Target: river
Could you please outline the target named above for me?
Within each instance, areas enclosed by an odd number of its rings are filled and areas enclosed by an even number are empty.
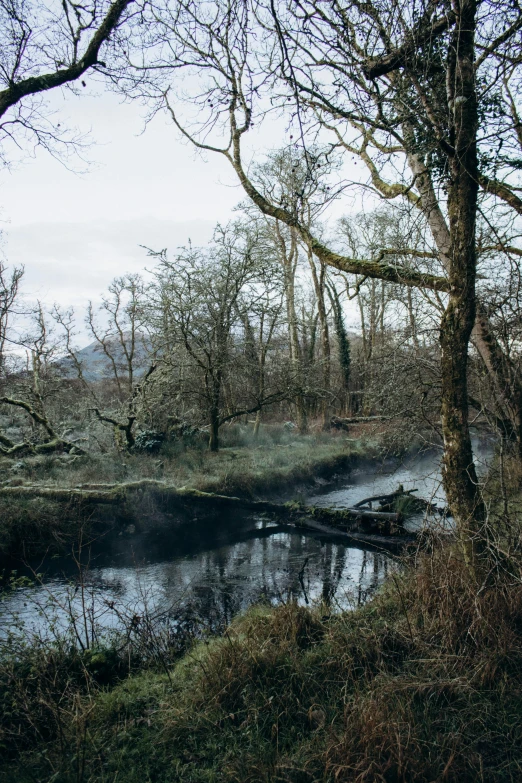
[[[209,631],[219,631],[237,614],[260,600],[274,604],[296,599],[301,605],[322,602],[334,610],[359,606],[374,592],[393,565],[392,556],[374,549],[330,543],[280,527],[274,522],[247,512],[228,511],[203,519],[181,519],[165,526],[138,533],[132,529],[84,547],[78,558],[50,558],[31,566],[40,575],[34,582],[6,593],[0,601],[0,637],[12,630],[43,636],[63,631],[73,618],[81,635],[98,634],[133,623],[148,622],[176,627],[183,623]],[[444,506],[440,472],[440,452],[434,450],[398,461],[372,466],[365,465],[306,493],[307,503],[343,509],[369,496],[393,492],[401,483],[405,489],[418,489],[418,496]],[[492,450],[491,442],[474,443],[477,472],[483,476]],[[421,515],[408,522],[412,529],[425,523]]]

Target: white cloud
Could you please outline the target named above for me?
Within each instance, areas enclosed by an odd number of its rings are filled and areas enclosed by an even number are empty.
[[[140,272],[154,263],[140,245],[159,250],[165,247],[172,251],[190,239],[195,244],[205,244],[211,237],[214,225],[212,221],[199,220],[175,222],[146,217],[132,220],[96,220],[74,223],[31,223],[11,228],[4,244],[4,252],[10,265],[24,265],[26,269],[24,288],[26,295],[33,299],[38,298],[47,303],[58,301],[64,306],[85,304],[89,298],[97,299],[114,277],[129,272]]]

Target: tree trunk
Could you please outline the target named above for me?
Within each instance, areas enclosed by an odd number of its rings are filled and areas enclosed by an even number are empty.
[[[366,389],[368,385],[368,373],[369,361],[371,357],[371,348],[369,344],[368,332],[364,309],[364,304],[360,290],[357,290],[357,299],[361,319],[362,339],[362,360],[360,363],[362,366],[362,374],[360,371],[359,385],[360,392],[358,400],[358,410],[360,409],[365,416],[369,413],[369,408],[367,402]],[[358,358],[361,359],[360,353]]]
[[[216,453],[219,449],[219,428],[221,423],[220,418],[222,383],[222,372],[217,368],[206,380],[206,384],[209,395],[209,405],[208,412],[210,429],[209,432],[209,450]]]
[[[220,427],[218,411],[215,407],[210,410],[210,415],[209,450],[212,452],[217,452],[219,449],[219,425]]]
[[[499,419],[509,422],[509,428],[501,427],[499,432],[503,438],[516,443],[518,457],[522,460],[522,387],[517,369],[502,349],[491,329],[487,315],[478,302],[476,317],[472,335],[472,339],[482,359],[494,386],[495,392],[495,401],[500,411]]]
[[[290,355],[300,389],[296,399],[296,412],[297,424],[300,434],[306,434],[308,427],[306,404],[302,390],[303,376],[302,360],[297,327],[297,316],[295,308],[295,262],[291,255],[290,258],[285,258],[284,276],[285,282],[285,291],[290,347]],[[293,242],[297,243],[294,236]]]
[[[407,297],[407,308],[410,326],[411,337],[413,344],[415,352],[417,353],[419,349],[419,344],[417,331],[417,327],[415,315],[413,307],[413,302],[412,291],[409,286],[406,293]]]
[[[478,183],[476,136],[478,122],[474,75],[474,41],[476,0],[462,0],[450,44],[448,68],[448,103],[450,115],[450,142],[456,151],[450,158],[450,184],[448,194],[448,208],[450,231],[450,263],[449,276],[451,288],[448,303],[441,322],[441,365],[442,427],[444,442],[443,481],[448,503],[453,514],[467,563],[473,568],[480,549],[484,508],[478,487],[468,423],[468,400],[467,383],[468,345],[475,319],[476,246],[475,235]]]
[[[496,392],[497,402],[504,412],[504,417],[511,422],[513,434],[516,440],[518,455],[522,460],[522,384],[518,371],[497,341],[486,313],[478,301],[476,305],[475,320],[471,336],[478,353],[486,368]],[[408,162],[415,178],[420,197],[420,206],[425,216],[436,245],[442,263],[449,275],[451,264],[451,235],[436,196],[430,175],[418,153],[408,153]],[[414,137],[412,128],[405,127],[405,136],[414,147]],[[505,438],[505,433],[500,433]]]
[[[328,291],[334,314],[334,323],[337,339],[339,365],[341,373],[341,378],[344,397],[342,409],[345,415],[349,415],[351,408],[349,401],[350,396],[349,391],[351,375],[351,353],[350,344],[345,328],[342,310],[338,295],[334,285],[328,288]]]
[[[313,257],[312,251],[308,247],[308,259],[311,270],[314,288],[316,294],[319,320],[321,332],[321,341],[323,357],[323,398],[321,406],[322,427],[323,431],[329,429],[330,423],[330,388],[331,366],[331,353],[329,332],[325,301],[325,278],[326,268],[324,263],[320,262],[320,273],[318,277]]]

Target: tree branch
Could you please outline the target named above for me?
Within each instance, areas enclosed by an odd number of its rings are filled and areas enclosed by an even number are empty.
[[[496,196],[505,202],[514,209],[517,213],[522,214],[522,200],[505,184],[497,180],[488,178],[486,175],[479,174],[478,180],[481,187],[485,192]]]
[[[246,174],[242,166],[239,145],[239,141],[235,136],[234,141],[234,156],[232,162],[235,170],[246,193],[264,214],[274,218],[289,226],[296,228],[303,239],[318,259],[324,263],[345,272],[359,274],[393,283],[445,292],[449,291],[449,283],[446,278],[421,272],[401,266],[388,265],[375,261],[355,259],[341,255],[323,245],[317,238],[312,235],[308,228],[300,223],[298,219],[287,210],[272,204],[257,190]]]
[[[455,23],[455,14],[451,12],[445,17],[434,22],[429,28],[425,29],[419,28],[411,33],[410,39],[401,46],[387,54],[373,60],[369,60],[363,68],[363,72],[368,79],[375,79],[407,65],[415,55],[419,47],[425,43],[432,41],[443,33]]]
[[[25,97],[55,88],[77,79],[91,67],[98,64],[98,56],[101,46],[109,37],[118,24],[125,8],[135,0],[117,0],[111,6],[103,21],[95,33],[84,54],[79,60],[72,63],[69,67],[50,73],[28,78],[16,83],[12,83],[10,87],[0,92],[0,117],[4,116],[7,110],[19,102]]]

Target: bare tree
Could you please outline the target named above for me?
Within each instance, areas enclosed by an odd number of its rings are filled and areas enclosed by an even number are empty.
[[[12,374],[11,386],[15,394],[4,395],[0,397],[0,404],[22,413],[23,418],[18,422],[17,429],[24,434],[21,440],[16,441],[9,437],[4,432],[0,432],[0,454],[10,457],[15,457],[25,454],[45,454],[62,451],[67,452],[84,453],[80,446],[66,437],[70,425],[60,416],[57,423],[53,421],[49,411],[53,398],[61,394],[63,386],[56,360],[60,352],[60,344],[50,330],[48,320],[40,303],[34,315],[35,332],[19,343],[25,346],[27,353],[27,366]],[[29,430],[28,434],[24,421],[29,423]]]
[[[17,311],[16,301],[19,296],[19,292],[20,282],[24,273],[24,267],[15,267],[9,274],[6,266],[0,260],[0,378],[5,377],[7,360],[6,351],[6,345],[12,341],[12,339],[9,334],[9,329],[13,317]]]
[[[474,1],[413,3],[409,0],[367,4],[327,2],[233,3],[226,0],[208,6],[187,0],[179,4],[158,6],[154,9],[158,46],[138,74],[126,73],[119,84],[129,94],[140,94],[166,110],[181,133],[202,150],[222,155],[229,161],[249,197],[263,213],[297,231],[319,261],[343,271],[402,285],[445,293],[441,327],[442,425],[445,445],[444,480],[448,500],[464,537],[466,558],[474,558],[468,541],[480,538],[484,509],[477,486],[468,427],[467,360],[471,331],[487,365],[503,390],[506,363],[475,297],[477,266],[476,227],[478,208],[499,203],[522,212],[516,189],[517,167],[502,159],[504,171],[500,177],[493,158],[500,138],[511,141],[517,135],[515,114],[499,116],[495,90],[505,100],[504,75],[516,108],[518,39],[522,16],[518,5],[506,2],[478,4]],[[363,162],[369,176],[358,184],[386,199],[401,198],[417,209],[430,230],[434,246],[429,255],[413,257],[408,265],[389,262],[387,248],[375,259],[355,259],[320,240],[301,217],[247,170],[243,149],[246,133],[274,107],[285,112],[294,132],[288,141],[308,147],[310,138],[329,132],[336,146]],[[192,82],[176,95],[176,73],[181,68],[191,73]],[[187,105],[187,88],[194,87],[188,102],[199,109],[191,119],[182,107]],[[484,204],[477,203],[480,187]],[[483,130],[479,136],[479,111]],[[509,407],[515,412],[517,399]]]
[[[18,149],[26,142],[42,146],[53,153],[66,153],[70,147],[75,147],[79,140],[75,134],[63,129],[60,122],[56,122],[46,102],[45,95],[49,90],[74,83],[90,70],[101,71],[105,65],[101,58],[110,40],[128,16],[127,10],[134,0],[116,0],[112,3],[94,0],[81,4],[67,0],[59,4],[48,2],[31,2],[27,0],[0,0],[0,146],[0,158],[5,165],[11,158],[5,147],[10,142]]]
[[[130,450],[134,447],[136,423],[142,412],[145,391],[157,367],[157,357],[148,333],[145,312],[146,291],[143,281],[137,274],[128,274],[113,280],[97,312],[90,302],[87,313],[87,324],[94,341],[94,350],[97,356],[96,371],[90,370],[94,377],[89,377],[82,355],[75,346],[74,315],[72,311],[62,312],[58,307],[54,308],[54,318],[61,326],[65,339],[65,350],[69,368],[76,374],[90,400],[91,410],[99,421],[112,426],[117,444],[123,438],[123,448]]]
[[[263,271],[263,263],[256,254],[255,235],[237,222],[225,227],[217,227],[213,242],[206,252],[198,248],[184,248],[172,262],[164,251],[158,254],[160,264],[156,270],[157,290],[155,297],[160,332],[163,336],[163,359],[168,362],[168,353],[176,346],[182,349],[187,366],[184,375],[186,392],[192,400],[197,399],[206,416],[209,427],[209,449],[215,452],[219,447],[219,429],[225,423],[243,415],[253,413],[288,395],[288,389],[267,389],[266,362],[267,338],[271,338],[275,324],[274,318],[265,333],[265,310],[258,305],[267,297],[263,282],[268,276]],[[254,372],[258,382],[243,388],[250,392],[238,400],[225,400],[225,392],[233,390],[229,379],[235,378],[235,390],[241,389],[237,380],[244,370]],[[256,346],[251,322],[257,310],[263,324]],[[239,324],[246,326],[243,344],[248,350],[237,351]],[[179,364],[179,351],[173,360]]]

